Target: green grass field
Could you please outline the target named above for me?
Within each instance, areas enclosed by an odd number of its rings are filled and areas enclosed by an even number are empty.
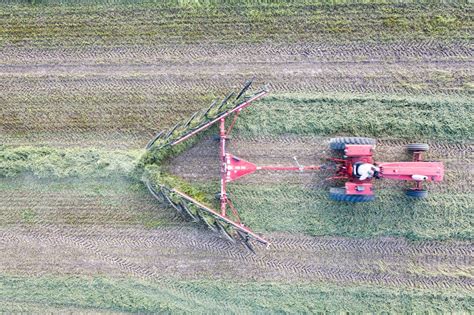
[[[250,108],[248,113],[235,127],[245,135],[263,135],[295,134],[302,135],[341,136],[347,135],[386,138],[409,139],[413,142],[432,139],[459,142],[473,140],[474,128],[470,122],[474,119],[474,107],[469,98],[459,97],[446,98],[440,97],[389,97],[381,95],[343,96],[320,95],[308,96],[275,95],[264,99],[260,104]]]
[[[467,1],[419,2],[358,1],[354,3],[315,1],[101,1],[6,1],[0,5],[0,249],[0,313],[85,313],[473,313],[473,215],[472,168],[474,129],[472,54],[473,5]],[[245,225],[273,240],[271,249],[258,248],[255,256],[216,238],[198,225],[181,219],[174,210],[155,201],[142,182],[144,172],[166,171],[166,162],[143,157],[145,145],[157,131],[172,127],[251,77],[256,77],[256,84],[270,83],[270,95],[243,111],[234,129],[236,148],[249,160],[287,163],[295,153],[317,161],[333,136],[364,136],[378,138],[377,159],[409,159],[402,147],[409,142],[427,142],[432,146],[427,158],[444,161],[446,169],[445,181],[430,186],[427,200],[413,201],[404,196],[403,186],[383,181],[377,184],[377,201],[364,204],[335,203],[328,198],[327,190],[338,183],[320,183],[322,177],[296,179],[265,174],[231,184],[229,188]],[[206,173],[217,153],[200,144],[217,129],[213,128],[183,151],[172,154],[177,164],[175,176],[157,179],[181,184],[212,206],[219,183]],[[193,164],[195,174],[187,174],[187,163]],[[180,153],[189,159],[176,159]],[[238,148],[247,144],[256,148]]]
[[[172,43],[196,43],[213,41],[222,43],[274,41],[321,40],[328,39],[332,41],[375,40],[389,41],[408,37],[413,39],[434,38],[450,39],[454,38],[469,39],[469,30],[472,26],[472,21],[464,8],[466,4],[462,2],[453,2],[449,5],[439,6],[435,4],[419,3],[408,1],[404,4],[390,6],[384,1],[361,1],[361,5],[349,5],[342,2],[335,5],[329,5],[321,1],[303,1],[296,3],[288,3],[284,1],[266,2],[221,2],[180,1],[161,2],[157,1],[144,1],[137,7],[133,1],[125,1],[121,4],[114,5],[110,11],[105,3],[101,4],[94,1],[88,1],[83,5],[70,1],[44,1],[38,1],[38,6],[18,5],[3,8],[2,30],[0,34],[3,44],[27,44],[31,43],[45,47],[65,44],[69,46],[80,45],[147,44],[151,42]],[[365,18],[367,11],[371,18]],[[67,23],[63,20],[67,14]],[[429,14],[424,13],[428,8]]]
[[[6,275],[0,278],[2,290],[2,301],[7,312],[53,309],[75,312],[82,310],[91,311],[109,311],[143,313],[156,312],[219,313],[223,312],[236,313],[273,312],[303,313],[326,312],[371,312],[376,309],[382,312],[389,312],[395,309],[402,312],[437,312],[442,311],[461,312],[472,307],[473,298],[456,292],[445,291],[413,290],[406,292],[394,289],[383,289],[367,286],[347,287],[343,288],[332,285],[277,283],[236,283],[203,281],[183,282],[178,280],[173,284],[190,293],[188,295],[178,294],[166,289],[166,285],[140,280],[107,279],[102,277],[90,278],[73,277],[65,278],[54,278],[48,277],[30,278]],[[218,301],[217,305],[203,303],[201,299]]]
[[[307,233],[313,235],[337,235],[357,237],[392,236],[402,236],[415,239],[472,239],[472,193],[434,193],[427,200],[419,201],[414,201],[404,196],[403,191],[399,189],[389,189],[377,191],[377,201],[372,204],[336,204],[328,199],[327,188],[319,190],[309,189],[287,185],[234,185],[232,190],[238,198],[235,203],[239,209],[244,209],[242,216],[248,225],[264,231],[283,231]]]

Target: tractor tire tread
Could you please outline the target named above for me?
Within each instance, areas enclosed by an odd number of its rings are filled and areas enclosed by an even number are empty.
[[[334,188],[330,188],[330,198],[335,201],[350,202],[367,202],[375,200],[375,195],[351,195],[345,194],[346,190],[344,187],[340,187],[336,188],[332,187]]]
[[[410,152],[419,151],[424,152],[429,150],[429,145],[425,143],[412,143],[407,145],[407,150]]]
[[[427,197],[428,195],[428,191],[423,189],[407,189],[406,191],[406,195],[411,198],[418,199],[423,199]]]
[[[338,137],[336,138],[331,138],[330,143],[330,148],[333,150],[344,150],[346,145],[349,144],[371,145],[376,145],[376,140],[372,138],[362,137]]]

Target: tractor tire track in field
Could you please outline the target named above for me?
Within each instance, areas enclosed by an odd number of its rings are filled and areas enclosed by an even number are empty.
[[[233,137],[228,147],[228,152],[259,165],[294,165],[295,163],[292,157],[296,156],[302,165],[317,165],[325,163],[324,159],[333,153],[328,149],[330,138],[291,135],[285,136]],[[445,181],[430,186],[430,190],[442,192],[443,191],[472,192],[471,184],[473,172],[470,163],[474,156],[474,145],[470,143],[453,143],[429,141],[430,149],[426,155],[427,159],[441,161],[445,163]],[[218,151],[218,143],[210,136],[166,164],[169,171],[190,181],[218,181],[220,175]],[[325,178],[331,174],[331,170],[325,171],[298,173],[300,172],[258,172],[238,180],[244,184],[272,183],[299,184],[309,188],[326,187],[331,182],[323,182]],[[375,157],[381,161],[409,161],[410,157],[405,148],[409,141],[393,139],[382,139],[377,141]],[[385,188],[392,187],[399,187],[400,183],[392,181],[383,181],[378,184]]]
[[[92,225],[96,226],[113,224],[119,226],[134,224],[144,224],[150,220],[170,224],[183,224],[183,220],[177,213],[169,211],[163,211],[163,206],[156,203],[155,199],[144,191],[131,191],[131,183],[121,179],[114,179],[116,192],[106,181],[86,181],[91,187],[84,185],[84,181],[76,181],[68,184],[61,180],[59,185],[55,185],[48,180],[38,181],[31,177],[27,177],[20,180],[5,179],[5,184],[10,185],[9,189],[0,189],[0,221],[2,225],[11,225],[19,222],[28,223],[39,223],[70,224],[84,226]]]
[[[324,61],[329,62],[379,60],[389,61],[418,60],[459,60],[472,58],[474,50],[471,43],[467,41],[451,41],[421,40],[419,41],[401,41],[389,43],[364,43],[352,42],[333,44],[326,42],[305,42],[294,44],[276,44],[270,43],[260,44],[246,43],[244,50],[240,44],[219,44],[215,43],[178,45],[118,47],[77,47],[71,48],[59,47],[49,48],[5,47],[2,51],[4,58],[0,61],[0,65],[4,66],[27,65],[63,65],[66,60],[68,65],[78,64],[83,65],[105,63],[113,65],[127,63],[138,65],[158,63],[163,64],[183,64],[210,63],[243,62],[258,63],[272,61],[279,62],[291,60],[296,62],[305,61]]]
[[[49,237],[35,231],[26,236],[22,235],[18,236],[14,235],[6,236],[19,242],[24,242],[31,246],[35,244],[46,244],[56,246],[60,248],[64,246],[68,246],[68,248],[78,248],[83,251],[91,253],[97,258],[111,265],[116,266],[123,271],[130,275],[143,279],[151,280],[160,282],[161,286],[166,288],[168,294],[172,294],[177,301],[183,299],[189,302],[194,303],[202,307],[210,305],[211,299],[201,294],[189,290],[185,287],[176,282],[153,270],[149,270],[116,255],[110,254],[96,246],[97,242],[79,238],[64,232],[56,227],[50,226],[47,234],[56,236]],[[228,307],[227,301],[223,300],[223,305]],[[9,232],[4,233],[0,233],[1,237]]]
[[[472,46],[470,42],[401,41],[394,43],[359,43],[237,44],[219,44],[77,48],[6,47],[0,51],[0,101],[7,105],[0,110],[1,130],[4,144],[49,144],[60,146],[143,147],[155,131],[172,124],[207,104],[206,95],[224,93],[253,75],[257,77],[257,83],[269,82],[273,93],[308,93],[327,92],[467,95],[472,84]],[[208,231],[183,223],[172,210],[148,206],[132,197],[88,197],[70,192],[53,193],[14,191],[3,195],[0,234],[0,271],[33,275],[45,274],[128,275],[160,282],[177,298],[189,300],[197,306],[214,303],[203,294],[189,290],[171,279],[241,279],[245,281],[319,281],[343,284],[366,284],[410,288],[453,288],[470,292],[474,287],[473,273],[474,247],[470,241],[431,241],[413,242],[400,238],[357,239],[338,237],[314,237],[284,233],[267,233],[272,244],[269,249],[257,248],[257,255],[253,255],[241,248],[218,238]],[[258,164],[294,164],[292,157],[297,156],[301,164],[319,164],[328,153],[328,138],[291,136],[261,136],[257,137],[235,137],[231,142],[229,151]],[[447,170],[446,182],[429,188],[436,191],[470,192],[473,145],[433,142],[429,158],[444,160]],[[218,179],[219,173],[217,144],[208,138],[170,162],[168,169],[188,180],[209,181]],[[321,187],[325,173],[308,174],[263,172],[242,179],[243,184],[301,184],[307,187]],[[385,159],[407,159],[402,150],[407,140],[378,140],[377,157]],[[148,213],[157,212],[158,228],[143,229],[138,218],[132,224],[126,211],[142,208]],[[30,222],[16,223],[27,221],[30,208],[40,214]],[[236,307],[223,298],[224,307]]]
[[[51,48],[7,47],[0,52],[0,101],[6,104],[0,111],[1,127],[5,144],[37,144],[69,146],[105,144],[109,147],[132,148],[143,147],[156,130],[168,127],[208,104],[208,100],[203,98],[222,94],[254,75],[257,79],[256,84],[269,83],[272,92],[310,93],[327,92],[422,94],[468,94],[473,75],[470,65],[474,49],[469,42],[458,41],[448,42],[432,41],[403,41],[392,43],[342,43],[250,44],[246,50],[237,45],[219,44],[179,45],[139,47]]]
[[[293,92],[305,93],[312,92],[388,93],[396,93],[411,94],[421,92],[428,94],[466,94],[465,85],[472,79],[472,73],[466,68],[466,61],[452,62],[422,62],[416,61],[396,64],[375,62],[357,63],[346,62],[334,63],[308,62],[304,63],[284,62],[280,63],[272,62],[257,64],[250,63],[219,65],[207,64],[195,66],[191,65],[156,66],[148,65],[122,69],[111,66],[103,68],[99,67],[81,67],[83,73],[77,72],[74,68],[66,67],[58,74],[47,67],[32,68],[25,74],[16,67],[6,68],[7,74],[2,74],[0,85],[6,96],[21,94],[28,95],[32,90],[38,93],[47,93],[70,90],[81,91],[100,91],[104,93],[125,92],[130,93],[152,91],[172,91],[176,93],[183,93],[190,90],[218,92],[233,86],[251,76],[257,76],[260,82],[268,82],[271,89],[276,93]]]
[[[258,249],[258,255],[253,255],[205,231],[193,228],[164,228],[151,231],[130,228],[95,228],[81,229],[65,226],[19,227],[4,229],[0,234],[0,242],[7,252],[25,242],[31,248],[56,247],[59,252],[53,257],[40,257],[34,262],[22,266],[32,273],[37,272],[34,265],[41,265],[45,259],[53,259],[62,272],[68,272],[61,260],[72,259],[68,256],[62,257],[60,251],[78,250],[76,259],[84,263],[98,259],[110,265],[101,267],[97,272],[124,273],[141,278],[157,280],[175,290],[176,294],[189,294],[173,284],[172,277],[178,274],[182,277],[191,279],[205,275],[211,278],[234,278],[264,280],[289,280],[300,279],[355,284],[359,283],[389,286],[399,286],[415,288],[455,288],[469,290],[474,288],[471,265],[474,260],[474,251],[471,242],[442,242],[426,241],[418,243],[395,238],[357,239],[299,236],[284,234],[270,234],[272,244],[269,249]],[[21,269],[9,263],[2,262],[3,270]],[[194,272],[199,269],[199,276]]]

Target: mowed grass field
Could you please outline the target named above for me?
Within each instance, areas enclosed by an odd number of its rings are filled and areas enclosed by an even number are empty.
[[[37,1],[33,4],[12,1],[0,5],[0,179],[0,312],[196,312],[200,313],[431,312],[474,312],[472,175],[473,137],[472,4],[462,1],[437,3],[366,1],[358,3],[306,1],[295,2],[117,1]],[[328,199],[327,190],[338,183],[324,182],[324,174],[255,174],[229,186],[244,223],[273,242],[269,249],[257,248],[257,256],[224,241],[199,226],[181,219],[172,209],[157,203],[143,185],[140,158],[149,139],[158,131],[170,127],[240,85],[248,77],[256,77],[255,85],[268,83],[271,94],[241,113],[229,149],[240,157],[263,164],[290,164],[294,155],[304,164],[321,163],[330,153],[327,147],[332,136],[365,136],[378,138],[377,155],[378,160],[408,160],[403,146],[411,142],[427,142],[432,147],[426,158],[445,162],[446,176],[443,183],[428,185],[430,197],[418,202],[403,196],[404,185],[385,181],[377,183],[377,201],[367,204],[336,203]],[[211,139],[213,128],[184,153],[165,163],[168,170],[202,191],[210,201],[218,187],[217,147]]]

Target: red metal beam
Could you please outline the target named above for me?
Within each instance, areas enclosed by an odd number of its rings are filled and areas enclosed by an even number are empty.
[[[321,169],[322,166],[320,165],[313,165],[309,166],[300,166],[302,167],[296,166],[257,166],[256,170],[266,170],[285,171],[298,171],[313,170],[317,170]]]
[[[233,113],[241,110],[245,108],[251,104],[254,101],[262,97],[267,94],[267,91],[263,91],[259,93],[258,93],[248,100],[244,102],[228,112],[222,114],[217,117],[208,123],[195,130],[189,134],[171,143],[172,146],[176,145],[186,140],[196,134],[208,128],[212,125],[219,121],[223,118],[225,118]]]
[[[242,224],[239,224],[222,215],[206,206],[189,196],[173,188],[172,192],[176,193],[182,197],[183,198],[197,205],[197,206],[210,213],[214,216],[225,222],[246,233],[256,240],[264,244],[269,245],[270,243],[265,239],[253,232]]]
[[[226,140],[225,117],[220,119],[220,126],[219,130],[220,142],[220,154],[221,176],[221,190],[220,199],[221,215],[226,216],[227,195],[226,192],[226,175],[227,171],[226,166],[226,146],[225,148]]]
[[[241,110],[240,108],[235,114],[230,126],[229,127],[226,133],[228,135],[230,134],[233,128],[238,117]]]
[[[286,171],[297,171],[320,170],[322,167],[322,165],[299,166],[257,166],[254,164],[245,160],[239,158],[230,154],[226,153],[225,158],[221,164],[222,176],[223,180],[229,182],[235,180],[241,177],[246,175],[251,174],[258,170]]]

